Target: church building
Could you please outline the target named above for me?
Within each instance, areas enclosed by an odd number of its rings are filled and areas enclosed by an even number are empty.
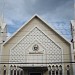
[[[51,25],[46,22],[41,18],[37,15],[34,15],[29,21],[24,24],[10,37],[6,40],[6,24],[2,25],[0,25],[0,56],[1,54],[0,59],[0,75],[74,75],[74,65],[71,63],[70,62],[74,61],[74,56],[72,55],[73,51],[72,43],[65,38],[64,36],[60,35],[60,33],[54,29]]]

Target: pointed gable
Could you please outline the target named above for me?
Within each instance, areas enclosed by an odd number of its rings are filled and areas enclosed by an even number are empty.
[[[14,36],[16,36],[16,34],[18,34],[23,28],[26,27],[26,25],[28,25],[32,20],[34,23],[33,23],[33,28],[35,23],[37,25],[38,23],[35,20],[37,19],[37,20],[40,20],[42,23],[44,23],[45,25],[48,26],[51,30],[54,31],[55,34],[57,34],[60,38],[62,38],[64,41],[68,43],[71,44],[64,36],[62,36],[59,32],[55,30],[53,27],[43,20],[42,18],[39,17],[36,13],[32,18],[25,23],[11,37],[9,37],[9,39],[5,41],[3,45],[4,45],[7,43],[13,38],[14,38]],[[34,21],[35,21],[35,22]]]
[[[39,59],[37,58],[41,58],[41,62],[42,62],[42,58],[43,58],[43,62],[45,62],[46,56],[46,52],[48,55],[47,56],[51,57],[50,58],[49,62],[55,62],[53,61],[58,62],[58,61],[61,62],[62,56],[62,48],[55,42],[44,34],[41,30],[36,27],[25,36],[15,45],[10,49],[10,60],[13,64],[13,60],[16,62],[25,62],[23,63],[28,62],[36,62],[37,63]],[[34,46],[37,45],[38,47],[38,48],[34,50]],[[25,56],[23,55],[26,55],[26,59],[28,60],[25,60]],[[50,56],[49,54],[50,52]],[[42,57],[43,56],[45,57]],[[55,60],[56,59],[58,60]]]
[[[39,47],[38,51],[39,53],[40,51],[39,55],[41,55],[45,56],[43,60],[47,57],[45,55],[49,53],[49,54],[48,58],[52,58],[49,60],[47,58],[48,62],[51,61],[49,62],[56,60],[57,63],[57,61],[61,62],[63,60],[61,60],[63,55],[62,53],[70,54],[71,50],[71,49],[70,45],[71,46],[69,41],[62,36],[50,26],[43,20],[38,16],[36,15],[34,16],[26,23],[15,32],[3,45],[3,49],[2,51],[3,55],[9,55],[10,53],[10,57],[3,56],[3,61],[5,61],[5,59],[9,59],[6,61],[10,61],[14,62],[12,61],[18,62],[16,61],[20,62],[24,62],[25,61],[24,59],[26,54],[29,56],[30,56],[30,57],[26,57],[27,58],[28,58],[27,61],[28,62],[30,62],[28,61],[32,62],[31,59],[29,61],[29,58],[32,56],[29,55],[32,55],[33,56],[32,58],[34,57],[33,55],[35,55],[36,59],[37,58],[41,58],[39,56],[37,57],[38,54],[32,52],[35,52],[33,51],[33,47],[36,43]],[[70,61],[70,55],[66,56],[68,55],[64,55],[64,59],[63,59],[65,62],[65,59],[69,59]],[[20,58],[22,60],[16,60]],[[42,54],[41,51],[41,49],[42,50]],[[56,54],[57,56],[54,55]],[[16,57],[14,56],[17,55]],[[36,62],[35,60],[34,62]],[[28,52],[30,53],[27,53]],[[42,56],[41,57],[42,59]],[[35,58],[33,59],[34,60]]]

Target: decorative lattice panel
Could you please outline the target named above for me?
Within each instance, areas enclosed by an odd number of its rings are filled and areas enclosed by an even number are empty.
[[[10,50],[10,62],[14,62],[12,61],[17,62],[23,63],[21,62],[25,63],[26,62],[32,62],[27,60],[32,60],[34,62],[39,62],[37,61],[42,62],[61,62],[62,60],[62,49],[54,42],[48,37],[39,29],[36,27],[27,35],[14,47]],[[43,48],[45,52],[41,54],[28,54],[28,48],[31,47],[29,46],[33,44],[35,40],[40,41],[36,43],[39,45],[41,44],[44,48]],[[40,48],[39,49],[40,51]]]

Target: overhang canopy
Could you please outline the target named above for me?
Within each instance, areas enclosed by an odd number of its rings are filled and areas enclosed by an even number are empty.
[[[19,67],[22,68],[24,70],[35,71],[47,71],[48,70],[47,66],[43,66],[39,67]]]

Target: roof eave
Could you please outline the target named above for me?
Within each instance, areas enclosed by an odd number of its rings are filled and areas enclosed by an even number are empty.
[[[30,19],[19,28],[16,32],[12,34],[12,36],[7,39],[3,44],[4,45],[12,38],[25,26],[26,25],[35,17],[37,17],[42,21],[50,28],[61,37],[68,43],[70,44],[72,43],[63,36],[56,30],[51,26],[49,26],[49,24],[41,18],[40,17],[40,16],[36,14],[32,16],[31,19]]]

